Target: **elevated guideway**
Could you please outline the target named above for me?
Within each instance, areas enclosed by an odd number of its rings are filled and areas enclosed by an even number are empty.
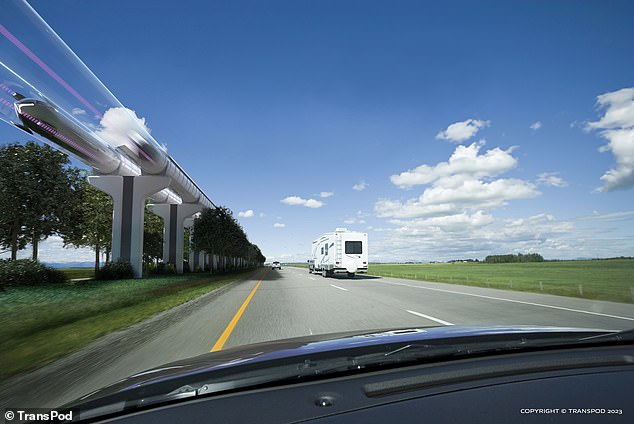
[[[150,134],[143,119],[138,118],[135,112],[123,106],[41,17],[24,0],[5,0],[0,21],[0,119],[63,151],[92,168],[94,174],[88,178],[92,185],[110,195],[113,200],[112,258],[130,261],[137,278],[142,273],[144,204],[148,196],[155,203],[150,207],[164,220],[164,262],[174,263],[178,273],[183,273],[183,229],[187,220],[205,208],[215,208],[214,203],[194,181]],[[207,256],[196,251],[189,260],[203,267]]]

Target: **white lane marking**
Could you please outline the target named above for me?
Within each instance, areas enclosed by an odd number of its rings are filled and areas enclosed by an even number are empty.
[[[348,291],[348,289],[341,287],[331,284],[329,285],[340,290],[347,291]]]
[[[443,289],[426,287],[407,284],[402,283],[388,282],[383,281],[383,283],[388,284],[398,285],[416,288],[449,293],[482,298],[501,301],[523,304],[528,305],[574,312],[606,317],[625,320],[634,321],[634,318],[601,313],[597,312],[587,311],[563,307],[516,300],[476,294],[462,292]]]
[[[437,322],[441,324],[449,326],[454,325],[454,324],[434,317],[417,312],[409,310],[405,310],[409,313],[430,320]]]

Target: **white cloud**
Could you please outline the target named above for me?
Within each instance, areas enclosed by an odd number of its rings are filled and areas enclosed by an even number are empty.
[[[366,182],[362,181],[362,182],[355,184],[352,188],[357,191],[361,191],[365,190],[368,186],[368,185]]]
[[[549,186],[560,187],[564,187],[568,186],[568,183],[560,177],[559,177],[557,172],[546,172],[538,174],[538,178],[537,183]]]
[[[425,205],[417,199],[410,199],[405,202],[387,199],[379,199],[375,204],[375,210],[377,217],[384,218],[412,218],[449,215],[457,213],[457,208],[453,205],[449,204],[433,205]]]
[[[364,224],[367,222],[363,219],[353,218],[349,218],[345,220],[344,219],[344,224],[352,225],[353,224]]]
[[[73,108],[71,112],[74,116],[86,115],[87,113],[84,109],[78,108]]]
[[[276,228],[285,228],[286,226],[286,224],[280,223],[275,223],[273,226]]]
[[[131,138],[140,138],[139,134],[145,133],[149,134],[150,130],[145,123],[145,118],[138,118],[135,111],[124,107],[115,107],[107,110],[104,114],[100,121],[100,127],[94,132],[103,140],[114,147],[125,146],[133,153],[138,152],[138,148]]]
[[[424,164],[414,169],[390,177],[391,182],[401,188],[408,188],[415,185],[428,184],[441,179],[445,180],[450,177],[454,177],[454,183],[459,184],[461,178],[475,178],[492,177],[508,171],[517,166],[517,161],[511,154],[512,148],[505,151],[498,148],[489,150],[483,155],[478,154],[483,143],[473,143],[468,146],[458,146],[447,162],[441,162],[434,166]]]
[[[282,203],[293,206],[304,206],[310,208],[319,208],[325,205],[324,203],[318,200],[312,199],[304,199],[298,196],[288,196],[280,201]]]
[[[329,192],[323,191],[319,193],[319,195],[321,198],[325,198],[330,197],[334,195],[334,192]]]
[[[467,119],[467,120],[451,124],[444,130],[439,132],[436,136],[437,139],[441,139],[459,143],[467,140],[474,136],[480,129],[490,125],[490,121],[477,120],[473,119]]]
[[[512,200],[532,198],[540,194],[533,183],[516,178],[494,178],[518,166],[517,161],[511,154],[513,148],[505,151],[497,148],[480,155],[481,143],[473,143],[469,146],[458,146],[447,162],[441,162],[435,165],[422,165],[416,168],[391,177],[392,183],[401,188],[408,188],[417,185],[428,185],[418,197],[405,200],[379,199],[375,204],[375,214],[381,218],[393,218],[392,224],[408,227],[412,225],[416,227],[433,225],[439,228],[445,223],[453,225],[475,225],[489,220],[489,211],[504,205]]]
[[[537,121],[530,125],[530,128],[535,131],[539,130],[542,126],[542,125],[541,121]]]
[[[261,212],[259,214],[260,219],[261,218],[262,218],[266,216],[265,213]]]
[[[609,142],[600,148],[600,152],[611,151],[616,160],[616,166],[605,172],[601,178],[603,185],[597,191],[611,191],[619,189],[628,189],[634,187],[634,87],[603,94],[597,97],[598,107],[606,111],[599,121],[588,123],[585,128],[588,131],[595,129],[603,130],[599,134]]]
[[[458,185],[445,186],[441,184],[437,184],[430,188],[425,190],[420,199],[424,204],[459,204],[467,207],[490,208],[503,205],[507,200],[527,198],[533,197],[537,194],[533,184],[519,179],[498,179],[490,182],[486,182],[475,179],[466,179]]]
[[[252,210],[248,210],[246,211],[240,211],[238,214],[239,217],[248,218],[250,218],[254,216],[254,211]]]
[[[590,129],[611,129],[628,128],[634,126],[634,87],[630,88],[625,88],[612,92],[605,93],[601,95],[597,96],[597,104],[600,109],[607,109],[601,119],[596,122],[589,122],[586,126]]]
[[[437,228],[447,232],[455,232],[469,230],[487,225],[493,222],[493,216],[482,211],[478,211],[471,215],[465,212],[459,214],[418,219],[406,221],[398,220],[390,220],[390,223],[401,226],[413,230],[417,229],[426,231],[432,228]]]
[[[613,222],[634,219],[634,209],[629,211],[625,211],[608,213],[602,214],[597,211],[593,211],[593,214],[590,216],[586,216],[578,218],[579,221],[590,220],[602,221]]]
[[[460,186],[452,187],[445,187],[438,185],[426,189],[421,196],[416,199],[410,199],[405,202],[381,199],[375,203],[375,211],[378,217],[410,218],[452,215],[463,212],[467,209],[473,210],[490,209],[496,208],[504,205],[511,200],[531,198],[540,194],[532,183],[517,179],[502,179],[486,182],[474,179],[470,179],[463,182]]]
[[[398,260],[419,260],[423,261],[468,258],[483,258],[490,254],[538,252],[549,258],[560,258],[578,254],[580,248],[583,244],[583,240],[574,239],[579,230],[569,221],[560,221],[550,214],[540,214],[525,218],[495,219],[492,215],[482,212],[477,212],[473,214],[463,213],[457,215],[407,221],[397,227],[376,232],[373,243],[372,256],[383,261]],[[393,220],[394,224],[398,225],[399,221]]]

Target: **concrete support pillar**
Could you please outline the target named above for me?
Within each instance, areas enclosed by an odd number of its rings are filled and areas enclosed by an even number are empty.
[[[150,205],[152,211],[163,219],[164,227],[163,261],[166,263],[174,263],[177,274],[183,274],[184,236],[184,223],[185,219],[202,210],[202,206],[198,204],[189,204],[185,203],[180,205],[172,204],[156,204]]]
[[[134,271],[135,278],[142,278],[143,243],[144,213],[145,198],[167,187],[171,178],[163,176],[91,176],[87,178],[90,184],[111,196],[113,200],[112,253],[112,257],[114,261],[121,259],[130,262]]]
[[[204,251],[200,251],[199,253],[198,251],[197,260],[198,265],[204,272],[205,270],[206,264],[205,262],[206,254]]]

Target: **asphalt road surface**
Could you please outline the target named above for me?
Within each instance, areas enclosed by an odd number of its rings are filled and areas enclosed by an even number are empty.
[[[168,362],[224,348],[269,340],[341,331],[448,325],[480,324],[489,325],[520,324],[586,327],[616,330],[634,328],[634,305],[456,285],[367,276],[325,278],[300,268],[285,267],[281,270],[263,269],[192,305],[177,308],[148,324],[141,324],[95,343],[83,351],[41,369],[29,376],[21,377],[3,385],[0,396],[5,406],[58,406],[127,376]]]

